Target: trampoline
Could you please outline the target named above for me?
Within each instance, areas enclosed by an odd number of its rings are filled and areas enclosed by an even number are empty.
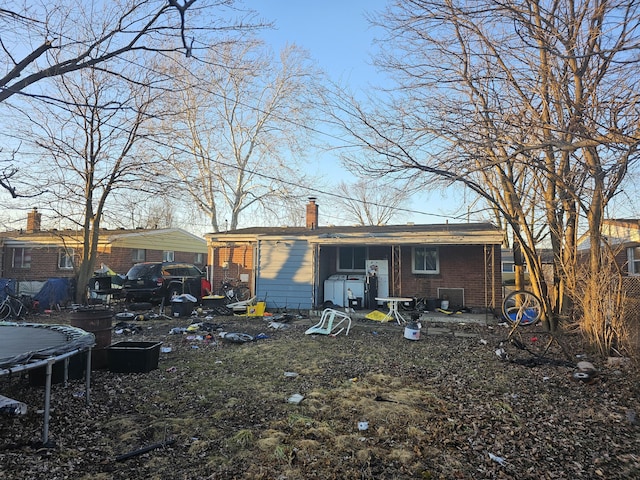
[[[86,404],[90,403],[91,350],[95,344],[95,335],[73,326],[28,323],[0,322],[0,377],[44,367],[46,372],[44,410],[44,420],[42,440],[42,444],[48,444],[52,369],[54,364],[63,361],[64,365],[64,378],[66,384],[69,358],[84,352],[89,352],[86,362],[85,381],[85,394]]]

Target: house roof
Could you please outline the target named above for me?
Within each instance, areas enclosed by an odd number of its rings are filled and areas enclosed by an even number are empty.
[[[619,248],[637,246],[640,242],[640,219],[604,219],[601,232],[604,241],[605,240],[611,246]],[[578,251],[588,251],[591,247],[591,241],[588,235],[584,234],[578,242]]]
[[[306,239],[309,243],[324,244],[425,244],[502,244],[503,232],[491,223],[467,223],[457,224],[448,223],[444,224],[418,224],[371,226],[322,226],[311,230],[304,227],[253,227],[224,232],[205,234],[210,243],[222,243],[232,241],[246,241],[292,239]]]
[[[99,241],[100,245],[108,245],[112,247],[183,251],[187,252],[206,253],[206,240],[179,228],[169,229],[137,229],[131,230],[121,229],[115,230],[101,229]],[[83,245],[83,232],[79,230],[43,230],[34,232],[17,231],[9,232],[0,232],[0,239],[6,245],[13,246],[26,245],[55,246],[64,245],[71,248],[77,248]]]

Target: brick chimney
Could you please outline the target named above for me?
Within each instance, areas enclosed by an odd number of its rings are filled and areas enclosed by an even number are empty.
[[[317,198],[313,197],[309,197],[309,201],[306,207],[306,227],[312,230],[318,228],[318,205],[315,203]]]
[[[26,229],[27,233],[35,233],[41,231],[41,212],[40,214],[34,206],[32,211],[28,213],[27,218],[27,227]]]

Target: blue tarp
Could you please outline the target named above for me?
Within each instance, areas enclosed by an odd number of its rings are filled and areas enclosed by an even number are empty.
[[[39,308],[41,311],[49,309],[56,305],[64,305],[67,301],[71,300],[71,280],[67,278],[53,278],[47,280],[40,290],[32,299],[39,302]]]
[[[15,279],[10,279],[0,278],[0,301],[4,300],[6,297],[6,287],[8,286],[9,293],[14,294],[15,294],[16,288],[16,283]]]

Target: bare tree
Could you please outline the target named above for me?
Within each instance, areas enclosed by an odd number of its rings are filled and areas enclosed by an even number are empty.
[[[277,59],[258,41],[227,43],[197,69],[171,74],[183,83],[175,88],[179,95],[168,109],[181,111],[180,116],[173,117],[167,129],[173,149],[168,159],[169,166],[185,187],[193,202],[209,219],[214,232],[226,228],[235,229],[243,212],[271,211],[273,203],[282,203],[295,196],[292,179],[304,183],[304,175],[299,168],[312,119],[309,98],[312,93],[314,76],[305,53],[293,46],[287,47]]]
[[[639,99],[632,80],[638,76],[638,3],[633,1],[601,2],[502,1],[484,0],[479,2],[411,0],[395,2],[375,23],[388,32],[385,54],[379,58],[380,65],[391,72],[398,84],[394,95],[380,110],[369,112],[357,107],[348,108],[350,131],[375,152],[386,156],[386,163],[364,166],[380,172],[421,171],[428,182],[461,183],[483,198],[511,229],[527,263],[536,292],[545,300],[547,314],[552,316],[563,312],[565,288],[575,275],[577,238],[582,220],[592,242],[590,269],[597,272],[602,258],[599,251],[602,216],[608,201],[615,195],[624,176],[638,160]],[[556,258],[554,295],[548,295],[538,250],[543,240],[550,242]]]
[[[184,58],[198,57],[202,52],[208,52],[217,35],[224,32],[227,38],[234,32],[248,31],[262,26],[252,22],[253,14],[233,8],[233,0],[137,0],[98,1],[74,0],[42,2],[26,2],[11,0],[0,7],[0,59],[5,68],[0,77],[0,102],[5,108],[3,118],[8,119],[7,110],[11,109],[20,117],[29,117],[29,110],[24,108],[23,99],[28,98],[48,102],[66,101],[55,97],[52,81],[56,78],[86,69],[93,68],[122,81],[137,83],[137,71],[122,66],[137,65],[140,70],[153,70],[155,56],[181,53]],[[14,197],[20,196],[11,180],[15,181],[20,165],[14,164],[16,171],[4,170],[4,180],[0,185]],[[2,142],[5,146],[10,143],[10,138]]]
[[[41,152],[40,168],[34,173],[42,180],[48,178],[47,193],[41,200],[60,218],[83,233],[83,243],[81,255],[74,266],[78,286],[77,301],[84,301],[84,287],[93,273],[100,237],[100,230],[110,195],[119,189],[135,189],[150,171],[150,161],[135,148],[147,135],[145,126],[152,118],[150,109],[155,100],[147,80],[140,78],[137,84],[121,82],[99,70],[91,68],[74,75],[59,77],[56,83],[58,87],[57,97],[68,99],[67,106],[62,110],[55,104],[38,104],[33,107],[40,115],[32,115],[35,147]]]
[[[398,212],[398,208],[407,202],[411,194],[410,190],[392,183],[388,184],[375,179],[360,179],[353,183],[340,182],[337,188],[340,196],[336,199],[347,218],[352,220],[359,225],[386,225]]]
[[[131,0],[122,2],[34,2],[30,4],[19,2],[7,2],[0,11],[1,50],[4,56],[3,63],[12,66],[0,80],[0,103],[19,93],[26,93],[27,88],[41,81],[91,67],[99,67],[116,76],[122,75],[114,66],[113,60],[126,57],[133,59],[133,55],[142,55],[150,51],[163,52],[179,50],[188,54],[192,53],[192,42],[187,43],[185,17],[194,7],[195,0],[172,0],[164,1]],[[105,18],[111,18],[110,22],[92,24],[85,32],[80,32],[76,25],[84,25],[87,18],[100,9],[111,10]],[[25,45],[36,45],[36,47],[25,51]],[[228,2],[215,2],[222,5]]]

